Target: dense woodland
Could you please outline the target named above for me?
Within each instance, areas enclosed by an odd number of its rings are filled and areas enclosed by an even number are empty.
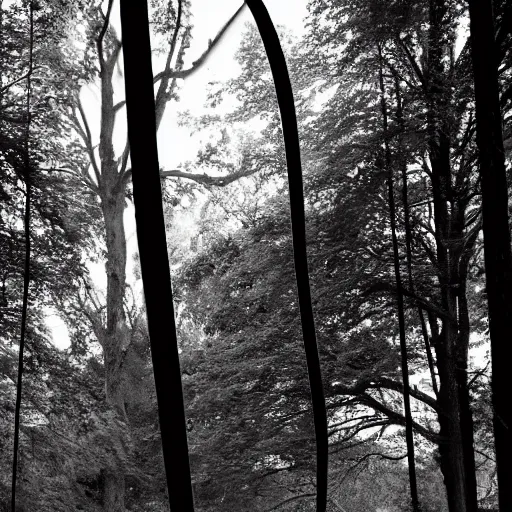
[[[454,0],[309,0],[303,37],[279,28],[295,94],[303,164],[307,238],[312,298],[329,423],[329,470],[328,511],[355,512],[470,512],[499,510],[491,391],[491,359],[482,227],[482,199],[468,5]],[[118,3],[93,0],[2,0],[0,10],[0,510],[10,510],[15,407],[26,248],[26,195],[30,189],[30,288],[25,344],[16,509],[21,512],[94,511],[169,511],[149,342],[137,256],[127,250],[125,214],[133,202],[129,148],[121,119],[126,115],[122,86],[122,41],[112,22]],[[286,166],[279,111],[267,59],[256,25],[248,23],[236,54],[240,76],[208,84],[207,114],[197,118],[182,110],[179,121],[204,141],[195,159],[161,173],[178,333],[195,506],[198,512],[315,511],[315,439],[294,272]],[[188,84],[186,78],[204,65],[213,50],[222,51],[222,39],[215,36],[191,66],[186,59],[194,31],[190,0],[151,0],[157,128]],[[512,144],[512,1],[493,1],[501,115],[507,176]],[[70,347],[57,349],[45,319],[49,310],[56,311],[69,329]],[[80,91],[90,83],[98,87],[101,111],[94,114],[100,125],[92,128]],[[411,453],[414,461],[419,506],[411,504],[410,483]],[[106,287],[93,280],[91,263],[102,269]],[[225,30],[231,30],[240,13],[227,13]],[[403,399],[410,402],[411,422],[407,422]]]

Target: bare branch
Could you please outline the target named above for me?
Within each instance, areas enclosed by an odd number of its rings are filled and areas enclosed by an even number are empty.
[[[177,79],[175,78],[164,77],[161,81],[156,95],[155,102],[156,128],[158,132],[168,102],[171,98],[177,84]],[[186,29],[181,41],[180,46],[176,60],[174,72],[181,71],[184,63],[183,58],[188,45],[186,42],[189,36],[189,29]]]
[[[424,200],[418,201],[409,205],[410,208],[412,208],[429,204],[429,203],[433,203],[433,199],[426,199]]]
[[[437,316],[450,322],[455,323],[456,321],[450,314],[432,302],[407,289],[402,287],[402,293],[407,296],[415,300],[417,304],[424,309],[433,313]],[[395,294],[398,292],[395,285],[382,281],[377,281],[362,292],[362,296],[365,297],[373,293],[382,292],[387,292]]]
[[[189,179],[205,186],[214,186],[223,187],[228,185],[241,178],[250,176],[257,172],[257,169],[250,169],[246,170],[241,170],[226,176],[213,177],[206,174],[189,173],[178,170],[162,171],[160,172],[161,177],[172,177]]]
[[[81,179],[86,186],[96,193],[98,192],[98,188],[91,178],[87,175],[86,171],[82,171],[79,173],[73,170],[64,168],[56,167],[42,167],[38,170],[45,172],[58,172],[70,175],[80,180]]]
[[[103,40],[107,30],[110,20],[110,16],[113,4],[113,0],[109,0],[107,11],[107,13],[104,17],[104,22],[96,41],[99,61],[100,63],[100,69],[102,73],[105,65],[105,61],[103,53]]]
[[[475,448],[474,451],[485,458],[485,459],[494,463],[496,463],[496,459]]]
[[[37,66],[30,70],[24,75],[12,81],[4,86],[0,89],[0,95],[1,95],[8,89],[17,83],[22,81],[30,77],[33,71],[34,71],[41,68],[41,66]]]
[[[215,48],[226,32],[242,11],[245,6],[245,1],[242,5],[220,30],[209,46],[198,59],[193,63],[191,68],[184,70],[165,70],[154,77],[154,83],[156,83],[164,78],[178,78],[185,79],[194,73],[204,64],[208,57]]]
[[[397,461],[402,460],[407,457],[407,453],[401,456],[393,456],[387,455],[380,453],[376,452],[374,453],[367,453],[357,461],[355,465],[351,466],[347,471],[341,481],[340,484],[344,482],[350,473],[353,471],[367,459],[372,456],[378,456],[384,459]]]
[[[165,69],[165,71],[169,71],[171,66],[172,59],[176,48],[178,34],[181,27],[182,7],[182,0],[178,0],[178,10],[177,15],[176,24],[171,41],[170,49],[167,58]]]
[[[127,140],[125,147],[125,148],[121,157],[121,165],[119,173],[119,175],[121,178],[121,180],[125,181],[125,177],[124,174],[126,170],[129,154],[129,143]]]
[[[404,51],[408,60],[423,88],[426,88],[426,81],[422,71],[404,40],[397,35],[396,40],[398,44]]]
[[[382,404],[374,398],[364,393],[361,398],[362,403],[385,415],[394,423],[400,425],[405,425],[405,416]],[[445,440],[442,436],[426,428],[413,420],[413,428],[425,438],[435,443],[438,443]]]
[[[387,59],[383,55],[383,60],[385,64],[391,72],[393,76],[394,77],[406,83],[411,89],[415,89],[415,85],[410,82],[406,77],[399,73],[399,72],[393,64]]]
[[[293,501],[307,497],[315,497],[317,493],[305,493],[287,499],[283,501],[282,501],[273,507],[269,509],[267,509],[267,512],[270,512],[276,510],[281,507]]]
[[[114,113],[117,113],[121,108],[125,106],[126,102],[127,101],[123,100],[114,105],[113,110]]]
[[[101,182],[101,175],[96,159],[92,142],[92,137],[89,125],[80,99],[77,97],[77,104],[82,120],[84,124],[85,132],[82,130],[79,131],[86,145],[89,155],[90,161],[92,166],[99,186]],[[79,126],[78,118],[76,119],[78,123]]]
[[[468,389],[472,389],[473,385],[477,379],[483,375],[484,375],[487,370],[490,363],[490,361],[488,361],[486,365],[483,369],[476,372],[475,373],[473,377],[469,382],[468,385]]]
[[[419,390],[415,387],[413,388],[409,387],[409,394],[416,399],[426,404],[439,413],[439,407],[436,399],[425,393]],[[383,388],[396,391],[403,394],[403,383],[395,381],[386,377],[378,379],[376,385]]]
[[[364,378],[349,386],[337,384],[333,387],[334,392],[343,395],[353,395],[358,397],[359,403],[371,408],[387,417],[392,423],[400,425],[405,425],[405,417],[400,413],[384,405],[374,398],[364,392],[370,389],[379,387],[378,379]],[[413,428],[427,439],[436,443],[440,442],[441,438],[438,434],[413,421]],[[350,435],[346,439],[350,439],[354,435]],[[388,385],[391,385],[391,379],[389,379]],[[378,426],[377,423],[373,426]],[[387,387],[385,385],[381,387]],[[415,390],[410,391],[415,392]]]
[[[366,420],[375,418],[375,414],[367,414],[365,415],[348,418],[342,421],[335,424],[329,426],[330,430],[329,437],[340,430],[345,429],[353,428],[357,425],[348,426],[350,427],[342,426],[354,421],[358,421],[362,422]]]
[[[341,438],[336,441],[336,444],[341,443],[346,443],[357,436],[361,432],[368,429],[378,427],[382,427],[384,428],[391,425],[391,422],[389,418],[381,419],[377,421],[366,423],[362,423],[364,424],[358,426],[348,434]]]

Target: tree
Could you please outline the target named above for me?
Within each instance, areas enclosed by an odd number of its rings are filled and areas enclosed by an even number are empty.
[[[475,149],[468,44],[464,46],[459,56],[443,60],[445,85],[441,89],[448,94],[443,108],[437,103],[443,99],[423,87],[422,80],[428,67],[419,57],[422,45],[428,42],[428,12],[422,4],[410,4],[408,11],[395,5],[379,5],[368,13],[368,4],[347,6],[335,2],[314,6],[312,13],[326,25],[311,19],[315,34],[310,47],[310,61],[297,49],[294,64],[304,73],[295,83],[305,91],[312,80],[329,77],[324,88],[331,87],[331,99],[318,116],[305,111],[303,144],[307,149],[310,172],[307,182],[309,204],[320,210],[333,211],[333,198],[340,202],[335,211],[344,220],[343,225],[329,218],[311,238],[326,244],[337,240],[344,253],[324,253],[329,264],[329,274],[337,279],[322,305],[336,318],[335,311],[343,311],[329,329],[335,333],[341,320],[355,342],[361,340],[350,330],[363,320],[372,319],[372,332],[392,333],[391,324],[379,320],[390,305],[386,297],[396,294],[396,287],[390,284],[388,246],[382,245],[382,234],[386,228],[384,206],[379,196],[384,179],[376,164],[383,138],[379,132],[378,99],[374,85],[377,68],[374,56],[375,39],[382,41],[386,76],[395,92],[388,98],[391,108],[390,143],[402,176],[405,164],[407,196],[398,210],[399,219],[408,205],[411,250],[402,250],[403,261],[409,258],[413,287],[404,290],[409,315],[419,307],[428,314],[428,326],[418,332],[418,316],[411,320],[410,336],[413,353],[411,368],[426,368],[434,378],[435,363],[440,371],[439,400],[416,393],[435,414],[441,425],[441,437],[416,423],[414,428],[440,446],[440,461],[445,475],[451,510],[477,504],[475,470],[467,361],[471,333],[481,332],[478,301],[471,288],[479,280],[479,188]],[[371,404],[393,421],[404,421],[396,411],[374,401],[373,387],[398,390],[397,383],[374,375],[336,386],[336,391],[362,403]],[[271,84],[253,77],[246,69],[236,81],[247,100],[229,119],[246,119],[270,112],[266,92]],[[436,196],[440,209],[435,217],[430,195],[433,164],[438,173],[442,162],[433,133],[439,134],[436,123],[442,123],[443,152],[449,147],[450,191],[445,211],[444,199]],[[248,40],[245,45],[247,70],[261,66],[256,45]],[[353,291],[342,304],[332,298],[341,277]],[[443,13],[443,22],[452,27],[463,13],[455,10]],[[460,307],[456,323],[445,307],[453,298]],[[340,37],[345,27],[352,31],[340,59]],[[212,99],[217,102],[224,90],[234,90],[232,81],[225,89],[217,86]],[[444,286],[448,273],[457,282],[458,288]],[[431,344],[435,348],[437,361],[424,355]],[[439,264],[437,251],[452,265],[449,269]],[[452,42],[449,35],[438,44],[445,45],[447,56]],[[364,273],[355,266],[355,254],[366,268]],[[435,226],[448,232],[436,241]],[[259,104],[250,100],[252,94],[263,99]],[[399,241],[409,237],[404,229],[399,235]],[[275,146],[272,154],[279,155],[281,148]],[[430,64],[435,67],[435,50]],[[438,35],[431,34],[431,45]],[[454,337],[445,342],[450,331]],[[448,330],[439,327],[451,324]],[[357,285],[355,275],[362,279]],[[457,408],[448,405],[458,403]]]
[[[496,46],[492,2],[477,3],[470,1],[469,6],[471,25],[471,50],[475,91],[476,126],[480,170],[482,185],[482,204],[487,295],[489,311],[489,324],[491,341],[493,410],[499,498],[499,508],[505,510],[512,506],[512,492],[509,485],[511,474],[509,459],[512,452],[512,437],[510,433],[511,417],[510,407],[505,397],[508,381],[505,365],[505,339],[510,338],[509,332],[512,312],[512,298],[510,294],[511,259],[510,234],[508,219],[508,190],[504,156],[498,76],[499,53]]]
[[[353,36],[347,43],[341,66],[349,67],[350,60],[359,59],[358,66],[367,62],[369,33],[386,43],[384,49],[386,68],[406,90],[407,102],[415,105],[419,114],[410,118],[415,125],[416,145],[408,147],[412,150],[409,162],[419,161],[431,182],[433,201],[434,244],[429,240],[430,234],[424,233],[422,244],[431,258],[433,270],[441,286],[439,299],[441,307],[449,314],[440,320],[443,326],[440,331],[436,320],[430,315],[430,331],[432,337],[441,336],[440,343],[435,345],[440,379],[439,402],[441,410],[454,415],[449,421],[445,414],[440,414],[441,434],[451,440],[441,446],[442,463],[452,510],[476,509],[476,485],[474,478],[473,445],[466,370],[469,335],[469,316],[465,310],[468,267],[469,258],[478,234],[479,225],[472,231],[466,230],[470,223],[465,216],[475,195],[474,151],[472,141],[474,127],[470,110],[470,90],[468,86],[467,45],[456,60],[452,49],[455,41],[454,28],[461,13],[450,6],[434,1],[426,11],[421,4],[411,3],[405,7],[396,3],[385,6],[377,2],[373,4],[368,14],[341,3],[328,2],[329,21],[335,23],[336,17],[348,16],[345,23],[337,25],[351,31]],[[458,302],[464,312],[454,324],[452,320]],[[452,161],[452,146],[462,159]],[[428,61],[418,59],[421,47],[423,56],[428,55]],[[318,5],[314,10],[320,18],[322,8]],[[318,39],[330,37],[325,29]],[[445,55],[452,55],[451,60],[445,59]],[[459,465],[464,460],[465,468]]]
[[[404,297],[402,286],[396,223],[396,215],[394,193],[394,174],[392,164],[392,158],[389,141],[387,105],[385,95],[385,86],[383,72],[382,51],[379,44],[378,48],[379,60],[379,81],[384,144],[384,167],[388,174],[388,195],[390,222],[393,250],[393,257],[395,274],[400,343],[402,378],[404,394],[404,412],[406,427],[407,459],[408,457],[410,491],[412,507],[415,512],[419,510],[416,475],[412,418],[409,391],[409,372],[407,352],[406,333],[404,309]]]
[[[126,282],[126,243],[123,217],[131,174],[129,166],[129,147],[127,142],[121,155],[115,155],[113,140],[117,116],[125,104],[124,100],[114,102],[114,71],[120,55],[122,46],[110,22],[114,2],[110,1],[104,13],[101,3],[89,2],[84,8],[83,21],[86,25],[85,64],[89,72],[90,81],[97,80],[101,93],[101,121],[99,143],[96,148],[84,109],[77,91],[71,91],[67,100],[71,121],[88,158],[87,166],[70,169],[99,200],[105,230],[104,236],[107,282],[106,304],[100,304],[88,294],[88,302],[82,305],[96,337],[102,347],[104,357],[107,401],[122,421],[126,422],[123,364],[129,342],[124,305]],[[191,28],[188,21],[188,3],[180,0],[176,10],[172,3],[154,2],[152,13],[156,32],[165,37],[168,49],[164,69],[155,75],[154,82],[158,85],[155,108],[157,128],[160,124],[168,102],[176,98],[177,80],[186,78],[202,65],[240,12],[241,7],[219,32],[209,47],[189,69],[184,69],[183,58],[191,36]],[[125,487],[123,472],[115,465],[104,469],[104,485],[105,509],[111,511],[123,510]],[[164,171],[163,176],[184,177],[203,183],[223,184],[224,178],[213,178],[176,171]],[[247,172],[242,168],[232,179]]]
[[[3,464],[12,458],[13,390],[16,384],[15,365],[21,313],[22,278],[29,278],[27,321],[25,327],[25,389],[22,396],[20,430],[20,457],[23,462],[30,436],[34,448],[34,437],[30,435],[34,421],[38,422],[48,409],[45,404],[48,394],[37,380],[52,374],[51,363],[66,364],[49,348],[48,335],[44,322],[44,309],[52,303],[51,296],[67,297],[73,292],[77,278],[85,274],[81,251],[76,243],[81,240],[86,242],[89,230],[87,214],[72,200],[72,190],[77,184],[66,175],[55,176],[45,164],[60,157],[65,150],[58,140],[59,134],[65,125],[52,110],[48,94],[67,73],[67,41],[62,29],[66,16],[60,10],[65,4],[56,7],[52,2],[41,2],[32,17],[27,6],[13,1],[8,7],[1,7],[2,36],[0,40],[1,81],[0,88],[0,120],[2,137],[0,143],[0,182],[2,201],[0,212],[0,243],[3,263],[1,279],[2,297],[0,312],[2,367],[2,392],[6,405],[3,428],[8,426]],[[23,229],[24,205],[30,189],[30,194],[28,239],[31,247],[31,258],[28,277],[23,264],[27,241]],[[30,492],[22,479],[18,478],[22,503]],[[33,470],[28,463],[21,472],[26,482]],[[8,468],[2,478],[12,475]],[[69,194],[70,200],[66,201],[62,194]],[[51,100],[57,101],[58,93]]]

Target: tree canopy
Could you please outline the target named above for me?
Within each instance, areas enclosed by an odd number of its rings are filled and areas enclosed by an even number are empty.
[[[482,193],[468,5],[447,0],[403,1],[320,0],[308,2],[304,35],[278,27],[293,86],[303,163],[308,266],[328,419],[329,457],[328,511],[411,511],[405,425],[412,422],[420,511],[474,512],[499,509],[491,385],[490,340],[482,229]],[[32,196],[30,288],[21,419],[17,510],[84,510],[112,512],[169,510],[150,348],[138,255],[131,252],[127,224],[132,207],[131,161],[126,132],[122,66],[122,36],[116,29],[117,1],[0,1],[0,442],[0,510],[9,510],[15,389],[24,274],[24,206],[29,162]],[[189,48],[194,39],[194,0],[149,1],[157,130],[172,116],[199,142],[196,155],[175,169],[160,169],[174,299],[195,506],[197,511],[315,511],[315,438],[294,271],[286,161],[278,105],[267,57],[255,24],[239,24],[242,8],[227,15],[224,24],[189,67]],[[180,102],[180,91],[223,43],[225,33],[243,28],[235,59],[240,72],[232,78],[208,82],[204,114],[194,117]],[[510,46],[512,5],[505,0],[493,2],[497,74],[506,172],[510,174],[511,64]],[[59,349],[46,322],[50,310],[57,313],[69,331],[69,347]],[[397,299],[404,299],[404,330],[410,386],[404,389]],[[30,37],[29,8],[34,14],[30,102],[26,105]],[[404,390],[410,394],[411,416],[404,411]],[[88,101],[86,91],[97,91],[96,105]],[[396,285],[395,266],[400,270],[402,287]],[[389,182],[395,207],[390,209]]]

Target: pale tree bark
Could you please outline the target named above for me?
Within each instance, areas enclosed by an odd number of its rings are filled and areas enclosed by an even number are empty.
[[[98,194],[105,227],[107,292],[105,323],[101,321],[100,309],[96,303],[90,318],[92,327],[103,349],[106,401],[121,421],[128,423],[125,407],[125,395],[123,362],[129,342],[129,329],[124,309],[127,254],[124,221],[124,211],[126,203],[126,186],[132,173],[127,167],[129,156],[128,142],[122,154],[116,158],[113,142],[116,117],[126,102],[114,103],[113,73],[121,50],[121,45],[109,25],[113,1],[110,0],[96,44],[101,95],[101,118],[99,147],[96,152],[86,114],[78,98],[73,111],[72,120],[76,130],[83,142],[91,164],[85,169],[74,170],[88,188]],[[154,82],[159,84],[156,97],[155,106],[158,128],[166,110],[166,106],[172,98],[178,79],[188,77],[202,66],[228,29],[242,11],[243,5],[222,28],[212,43],[191,68],[183,71],[183,57],[191,31],[183,22],[183,3],[179,0],[176,26],[172,36],[164,70],[155,77]],[[103,484],[103,504],[105,512],[125,512],[125,475],[122,467],[113,462],[102,470]],[[225,184],[220,178],[170,171],[162,176],[188,178],[207,185],[224,185],[250,173],[243,170],[225,178]]]

